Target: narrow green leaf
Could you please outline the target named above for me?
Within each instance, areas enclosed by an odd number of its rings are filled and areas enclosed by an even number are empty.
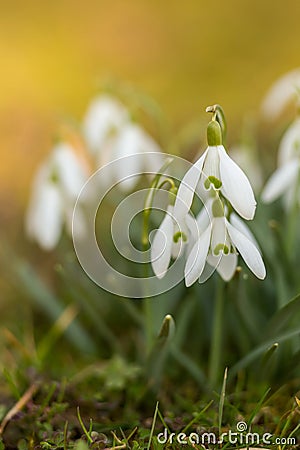
[[[150,450],[151,444],[153,437],[156,421],[157,417],[159,402],[157,401],[156,405],[153,419],[150,433],[149,440],[147,448],[147,450]]]
[[[238,372],[248,366],[257,359],[265,352],[274,344],[274,339],[270,339],[261,344],[248,354],[244,357],[230,369],[229,374],[230,378],[234,377]],[[276,340],[278,344],[294,337],[295,336],[299,335],[300,331],[300,326],[280,335],[276,336]]]
[[[221,436],[222,432],[222,425],[223,413],[225,398],[226,390],[227,376],[228,370],[229,369],[225,368],[224,374],[222,387],[219,404],[218,426],[219,430],[219,436]]]

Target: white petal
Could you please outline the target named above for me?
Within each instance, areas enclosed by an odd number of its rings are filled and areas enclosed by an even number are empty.
[[[237,256],[235,253],[231,253],[227,255],[223,254],[221,258],[211,255],[208,256],[207,261],[209,264],[216,268],[218,272],[224,281],[229,281],[233,276],[235,272],[237,265]]]
[[[221,251],[223,251],[221,247],[222,246],[228,245],[227,241],[228,241],[227,237],[225,217],[217,217],[213,219],[212,225],[211,246],[211,250],[214,255],[218,255]],[[228,251],[230,251],[230,247],[229,245]]]
[[[233,213],[231,213],[230,218],[230,223],[238,230],[242,233],[249,239],[252,241],[255,246],[259,248],[259,246],[253,234],[249,228],[240,218],[237,214]]]
[[[204,231],[212,220],[213,219],[212,210],[212,206],[214,199],[215,198],[209,198],[203,205],[203,206],[196,218],[198,227],[200,233],[204,232]]]
[[[220,157],[220,172],[222,184],[221,191],[230,202],[235,210],[244,218],[248,220],[253,219],[255,213],[256,205],[255,197],[250,183],[247,177],[240,167],[228,156],[223,146],[218,146]]]
[[[156,230],[154,236],[153,241],[151,244],[151,262],[153,270],[155,274],[159,279],[164,276],[168,268],[170,262],[173,240],[174,228],[174,224],[171,215],[167,212],[158,230]]]
[[[296,119],[289,127],[285,133],[282,138],[279,146],[278,157],[278,165],[281,166],[285,164],[292,159],[300,155],[300,119]]]
[[[196,187],[199,181],[202,171],[203,166],[208,150],[208,148],[204,153],[198,160],[187,172],[184,176],[179,187],[175,203],[174,210],[174,216],[179,220],[185,217],[189,211],[192,204],[193,199]]]
[[[37,241],[40,246],[45,250],[51,250],[57,245],[61,232],[63,219],[62,206],[62,199],[59,191],[56,185],[51,182],[49,182],[39,187],[39,191],[35,192],[28,210],[26,218],[26,230],[29,236]]]
[[[185,217],[185,222],[187,226],[188,230],[188,235],[190,235],[195,239],[197,239],[200,235],[200,230],[198,226],[196,218],[193,215],[189,214]]]
[[[199,233],[203,233],[205,229],[206,229],[210,222],[210,217],[207,209],[204,205],[200,212],[197,216],[196,221],[197,221],[197,225],[199,232]]]
[[[113,133],[117,133],[120,129],[129,119],[128,113],[121,103],[108,95],[104,95],[92,101],[83,120],[83,132],[91,151],[95,152],[100,151],[104,151],[103,146],[105,143],[106,139],[110,138]]]
[[[187,287],[191,286],[200,276],[204,269],[209,248],[211,235],[211,227],[210,225],[200,237],[199,239],[195,244],[192,250],[187,259],[185,270],[185,282]]]
[[[230,237],[233,243],[236,247],[239,252],[247,265],[254,274],[260,279],[264,279],[266,275],[265,267],[261,256],[259,251],[253,243],[242,233],[234,227],[227,221],[227,229]]]
[[[212,214],[211,207],[213,199],[209,197],[209,200],[203,206],[200,212],[196,218],[189,213],[185,217],[185,221],[187,225],[189,231],[188,236],[188,243],[186,251],[188,255],[191,251],[195,243],[199,238],[200,236],[206,229],[211,223],[212,219]]]
[[[178,222],[173,219],[174,226],[173,235],[174,235],[178,232],[183,233],[186,239],[185,241],[180,237],[176,243],[173,239],[172,252],[172,259],[176,259],[181,256],[186,245],[189,241],[190,237],[190,230],[187,224],[188,221],[190,227],[196,226],[194,225],[192,216],[188,214],[185,219],[183,219],[180,223]],[[173,207],[169,205],[168,209],[173,216]]]
[[[300,69],[296,69],[285,74],[276,81],[271,87],[264,99],[262,106],[262,112],[268,119],[272,120],[276,119],[287,105],[294,97],[295,101],[297,98],[297,87],[300,88]]]
[[[137,154],[143,153],[143,136],[139,127],[132,124],[130,124],[123,128],[116,141],[112,157],[115,160],[120,159],[119,163],[115,167],[115,180],[117,181],[124,180],[120,183],[119,187],[124,190],[131,190],[136,184],[139,177],[143,172],[142,156],[140,155],[136,157]]]
[[[87,174],[81,162],[77,157],[74,152],[71,146],[65,143],[61,143],[54,148],[53,151],[50,163],[54,172],[58,178],[58,183],[62,186],[65,191],[66,195],[72,199],[76,199],[87,178]]]
[[[265,186],[261,195],[262,201],[265,203],[270,203],[276,199],[287,190],[292,186],[296,179],[299,169],[299,163],[297,159],[293,159],[293,160],[287,163],[276,170],[271,176],[267,182]]]
[[[188,255],[191,251],[196,241],[199,239],[200,235],[204,230],[200,230],[197,223],[196,218],[190,214],[187,214],[185,220],[187,226],[188,236],[188,241],[186,247],[186,251]]]
[[[211,183],[209,189],[207,189],[205,185],[204,185],[207,178],[212,177],[213,177],[220,181],[220,174],[219,165],[220,159],[219,155],[218,148],[217,146],[209,146],[203,167],[203,172],[201,178],[201,183],[204,187],[205,190],[210,190],[210,189],[215,187]]]
[[[217,267],[214,266],[208,263],[208,259],[212,256],[209,254],[208,254],[205,266],[202,273],[201,274],[198,281],[201,284],[205,283],[213,274],[217,269]],[[218,256],[220,257],[215,257],[217,261],[217,262],[216,266],[219,262],[221,258],[222,255]]]

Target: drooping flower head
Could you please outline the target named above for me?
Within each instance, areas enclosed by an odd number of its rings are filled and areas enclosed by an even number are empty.
[[[285,133],[280,143],[278,155],[278,169],[271,175],[264,188],[262,194],[262,200],[266,203],[271,203],[282,195],[285,195],[285,204],[288,208],[292,206],[294,199],[300,206],[299,183],[300,159],[300,118],[297,118],[290,126]]]
[[[285,74],[278,79],[271,87],[264,98],[261,107],[263,115],[269,120],[276,120],[287,107],[289,105],[294,102],[295,106],[299,100],[300,80],[300,67]]]
[[[233,212],[227,219],[222,201],[217,197],[207,202],[197,218],[197,223],[202,231],[188,256],[185,268],[185,282],[188,287],[198,280],[203,283],[216,269],[224,281],[229,281],[233,276],[236,270],[238,259],[238,252],[240,254],[251,271],[260,279],[264,279],[266,274],[265,267],[255,239],[249,229],[237,215]]]
[[[165,215],[159,227],[155,232],[151,246],[151,262],[152,268],[155,274],[159,279],[164,277],[170,264],[171,258],[175,259],[182,256],[185,250],[189,251],[193,235],[195,236],[197,232],[197,225],[193,216],[189,214],[182,220],[180,224],[174,220],[173,211],[173,206],[169,204]]]
[[[122,180],[119,186],[122,190],[127,191],[131,190],[137,182],[138,178],[137,174],[142,174],[146,172],[156,173],[163,164],[163,160],[160,147],[155,141],[140,125],[133,121],[129,112],[119,101],[112,97],[107,95],[102,95],[92,101],[83,120],[83,132],[87,145],[94,157],[96,168],[99,168],[121,158],[128,157],[128,163],[124,160],[119,164],[115,164],[107,167],[106,174],[113,182],[117,183]],[[134,158],[135,154],[143,155],[142,158]]]
[[[179,218],[184,217],[191,207],[196,189],[204,201],[208,198],[211,192],[219,192],[226,198],[242,218],[249,220],[253,219],[256,207],[256,202],[252,188],[248,179],[242,170],[228,155],[222,143],[222,132],[219,124],[215,119],[208,124],[207,134],[208,146],[204,153],[188,171],[183,178],[179,188],[176,202],[174,208],[174,215]]]
[[[26,216],[26,231],[29,237],[36,241],[44,250],[52,250],[58,243],[64,224],[67,226],[67,230],[71,231],[71,225],[73,209],[78,195],[88,176],[87,168],[77,156],[71,145],[67,143],[60,143],[54,147],[50,155],[38,170],[33,183],[32,194]]]
[[[125,107],[116,99],[108,95],[101,95],[103,96],[96,97],[90,104],[83,120],[83,133],[89,148],[93,154],[103,153],[108,148],[110,143],[124,125],[127,124],[130,119],[129,114]]]
[[[208,147],[204,153],[185,175],[180,185],[174,208],[174,216],[181,221],[189,212],[196,191],[204,203],[204,207],[197,218],[198,232],[198,237],[194,238],[194,244],[187,258],[185,269],[185,277],[186,285],[190,286],[198,279],[203,283],[216,269],[225,281],[229,281],[234,275],[237,265],[237,256],[239,252],[250,269],[258,278],[263,279],[266,274],[265,267],[257,244],[250,231],[234,211],[234,210],[243,218],[249,220],[253,219],[256,207],[256,203],[250,182],[242,170],[228,155],[222,143],[222,130],[215,116],[208,126],[207,133]]]

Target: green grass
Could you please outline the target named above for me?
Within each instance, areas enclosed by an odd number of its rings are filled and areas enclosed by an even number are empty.
[[[154,394],[150,387],[145,391],[145,378],[138,375],[134,381],[134,391],[127,388],[111,390],[103,381],[102,373],[94,366],[94,373],[86,373],[77,383],[76,378],[55,382],[37,375],[35,381],[28,379],[30,386],[16,403],[8,385],[6,387],[7,398],[5,404],[1,398],[2,442],[5,448],[32,449],[107,448],[142,449],[181,448],[177,440],[180,433],[184,433],[187,437],[195,435],[204,440],[205,433],[213,433],[218,437],[226,433],[222,447],[229,449],[242,447],[248,432],[258,433],[261,438],[268,432],[270,443],[264,448],[298,448],[293,445],[284,445],[288,438],[296,438],[299,426],[299,401],[290,394],[291,386],[276,392],[263,391],[263,386],[257,387],[256,392],[252,391],[240,390],[237,384],[225,394],[225,383],[220,395],[216,392],[211,394],[210,402],[206,396],[200,395],[196,385],[190,383],[176,384],[176,392],[169,392],[165,386],[162,392]],[[239,422],[247,424],[247,430],[238,434],[239,441],[235,444],[228,441],[228,431],[237,432],[236,427]],[[275,438],[281,438],[282,445],[274,446]],[[184,448],[201,448],[201,446],[194,447],[185,443]],[[166,448],[161,442],[167,439]],[[218,444],[209,448],[221,448]],[[258,391],[263,393],[259,399]]]
[[[262,447],[282,450],[294,448],[291,438],[299,440],[300,356],[300,290],[299,267],[300,242],[298,233],[300,222],[299,209],[287,214],[279,201],[270,206],[263,206],[258,199],[257,215],[250,226],[260,244],[268,275],[264,282],[257,280],[242,262],[230,283],[221,283],[216,273],[202,285],[196,283],[188,290],[182,282],[169,291],[151,299],[135,300],[117,297],[102,290],[89,279],[79,264],[68,236],[64,234],[57,249],[49,256],[25,242],[20,230],[18,240],[12,247],[5,236],[1,236],[0,262],[3,273],[3,302],[0,306],[2,317],[0,344],[0,412],[1,448],[16,449],[155,449],[202,448],[200,443],[178,442],[192,433],[199,438],[207,433],[225,437],[222,443],[211,444],[209,448],[245,448],[247,443],[242,440],[247,432],[272,435],[272,443],[259,442]],[[235,443],[228,439],[229,433],[234,433],[238,423],[244,423],[247,428]],[[132,232],[135,242],[141,238],[141,223],[137,220]],[[106,254],[113,254],[110,241],[104,235],[103,240]],[[257,136],[257,145],[260,149],[268,138]],[[158,436],[167,432],[168,442],[162,443]],[[153,225],[151,214],[145,223],[150,230]],[[132,268],[139,277],[142,269],[134,264]],[[175,137],[169,148],[179,148]],[[106,211],[109,218],[113,205],[108,205]],[[185,148],[183,134],[179,145]],[[186,135],[186,149],[191,141]]]

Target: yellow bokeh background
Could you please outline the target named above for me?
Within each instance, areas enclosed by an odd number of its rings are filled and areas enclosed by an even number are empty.
[[[154,98],[159,103],[175,128],[203,112],[206,105],[217,102],[224,106],[230,126],[238,127],[246,111],[256,111],[266,90],[277,77],[300,65],[300,0],[232,0],[211,2],[207,0],[114,0],[16,1],[5,2],[1,0],[0,35],[1,70],[0,75],[1,96],[0,109],[1,162],[0,169],[2,210],[10,216],[12,209],[24,208],[29,194],[30,179],[40,159],[49,149],[59,123],[65,116],[80,120],[89,101],[96,92],[103,78],[111,76],[131,83]]]

